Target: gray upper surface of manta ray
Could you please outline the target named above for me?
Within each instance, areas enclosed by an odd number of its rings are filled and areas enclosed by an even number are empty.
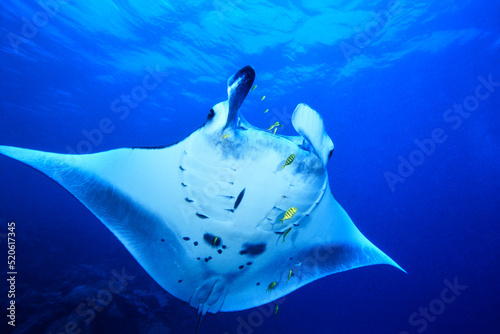
[[[292,124],[300,136],[288,137],[273,134],[253,127],[246,122],[238,111],[254,81],[255,71],[248,65],[228,79],[228,101],[217,104],[210,111],[205,124],[182,141],[171,146],[154,149],[125,148],[87,155],[58,154],[0,145],[0,153],[33,167],[59,183],[85,205],[123,244],[147,272],[168,292],[198,309],[200,313],[243,310],[273,301],[315,280],[331,274],[367,265],[388,264],[401,269],[398,265],[363,236],[330,192],[326,166],[333,150],[333,143],[325,131],[322,116],[305,104],[299,104],[292,115]],[[282,222],[286,212],[295,207],[297,212]],[[292,163],[283,168],[288,157],[294,153],[295,157]],[[286,242],[281,241],[286,230]],[[274,281],[276,287],[268,289]]]

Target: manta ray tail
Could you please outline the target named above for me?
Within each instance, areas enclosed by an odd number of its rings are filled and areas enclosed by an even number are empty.
[[[196,334],[199,334],[199,332],[201,325],[203,315],[204,314],[200,313],[199,318],[197,325]]]

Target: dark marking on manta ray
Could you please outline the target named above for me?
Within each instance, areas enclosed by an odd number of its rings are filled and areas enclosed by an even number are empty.
[[[186,201],[189,203],[195,202],[194,201],[186,197],[185,200]]]
[[[256,285],[259,286],[260,284],[260,282],[257,282]]]
[[[221,251],[223,250],[219,249],[216,251],[220,254],[223,252]]]
[[[284,232],[283,232],[278,231],[276,232],[274,233],[280,235],[284,234]]]
[[[297,223],[293,223],[293,227],[294,226],[296,227],[300,225]]]
[[[215,113],[213,109],[210,109],[210,110],[207,116],[207,121],[211,120],[215,115]]]
[[[163,242],[166,240],[162,239],[160,240]]]
[[[199,257],[197,257],[197,260],[201,260],[201,258]]]
[[[239,268],[240,270],[244,268],[244,265],[240,265]]]
[[[184,170],[186,169],[181,166],[179,166],[179,167],[181,171],[186,171]]]
[[[234,182],[230,181],[228,183],[232,185],[234,185]]]
[[[191,239],[188,237],[183,237],[183,240],[188,241]]]
[[[234,197],[235,196],[225,195],[219,195],[219,196],[229,199],[233,199]]]
[[[211,246],[218,247],[221,243],[221,238],[219,237],[218,236],[216,240],[216,236],[209,233],[205,233],[203,237],[206,242]]]
[[[248,262],[247,264],[248,266],[252,265],[253,262]]]
[[[210,218],[209,217],[204,215],[197,212],[196,214],[199,218],[204,219]]]
[[[204,259],[206,263],[207,262],[210,261],[212,258],[210,255],[209,257]]]
[[[293,260],[293,257],[291,257],[290,260]]]
[[[266,245],[265,243],[257,244],[250,244],[246,243],[244,244],[243,245],[243,249],[239,252],[241,255],[245,255],[247,254],[253,256],[259,255],[263,253],[265,251]]]
[[[181,183],[181,184],[183,187],[187,187],[187,186],[185,183]]]
[[[182,281],[182,279],[178,280],[178,283],[181,283]]]
[[[241,202],[245,193],[245,189],[247,188],[244,188],[240,193],[237,198],[234,205],[234,209],[237,209]]]
[[[194,246],[197,246],[198,244],[198,242],[196,240],[194,243]]]
[[[222,245],[222,248],[225,249],[226,249],[226,245]]]
[[[234,209],[224,209],[227,211],[234,213]]]

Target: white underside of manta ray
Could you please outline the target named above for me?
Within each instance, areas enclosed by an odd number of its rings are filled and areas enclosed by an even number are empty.
[[[228,81],[228,100],[215,105],[209,114],[205,124],[182,141],[173,145],[156,149],[125,148],[87,155],[58,154],[0,145],[0,153],[22,162],[42,172],[65,188],[87,207],[121,242],[156,282],[174,296],[189,303],[202,314],[248,309],[273,301],[319,278],[342,271],[375,264],[389,264],[402,270],[398,265],[363,236],[330,192],[326,166],[333,150],[333,143],[325,131],[322,116],[306,105],[300,104],[293,113],[292,124],[300,136],[288,137],[273,134],[253,127],[244,120],[238,110],[253,84],[256,72],[248,66],[235,73]],[[285,167],[286,161],[293,153],[296,158]],[[291,216],[290,208],[296,208],[296,213]],[[291,217],[282,221],[287,211]]]

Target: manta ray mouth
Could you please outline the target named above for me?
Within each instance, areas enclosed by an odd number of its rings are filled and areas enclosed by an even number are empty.
[[[301,137],[294,137],[278,136],[288,139],[304,150],[310,152],[314,152],[321,160],[325,167],[332,154],[334,146],[332,141],[325,130],[323,119],[318,113],[307,105],[301,103],[295,109],[292,116],[292,125]],[[253,129],[257,130],[266,131],[263,129],[258,129],[250,125],[239,112],[239,109],[252,87],[255,77],[255,70],[250,66],[245,66],[230,77],[227,82],[228,99],[227,104],[220,102],[221,107],[224,108],[227,116],[225,123],[222,129],[223,131],[230,127],[234,129],[243,130]],[[269,130],[281,125],[277,121]]]

